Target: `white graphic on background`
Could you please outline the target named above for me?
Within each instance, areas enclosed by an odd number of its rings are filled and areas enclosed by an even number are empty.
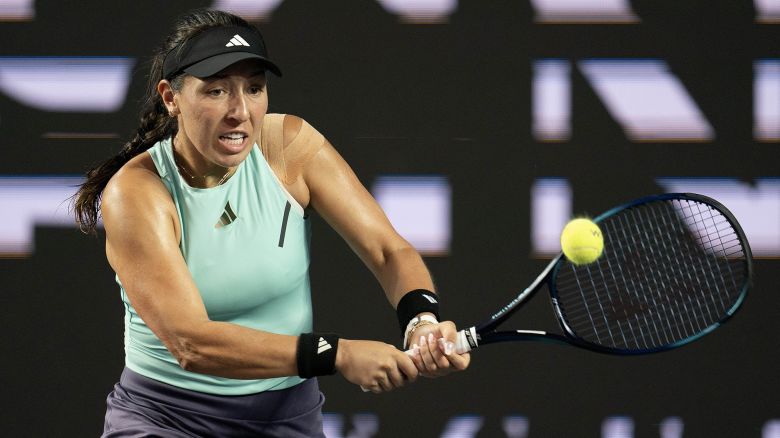
[[[114,112],[124,104],[131,77],[132,68],[135,62],[132,58],[110,57],[0,57],[0,92],[25,105],[39,110],[66,112]]]

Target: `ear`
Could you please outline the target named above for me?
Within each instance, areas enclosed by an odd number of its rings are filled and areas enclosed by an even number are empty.
[[[175,93],[169,81],[167,80],[161,80],[157,86],[157,91],[161,98],[163,103],[166,107],[170,116],[173,117],[177,116],[180,112],[177,104],[175,100]]]

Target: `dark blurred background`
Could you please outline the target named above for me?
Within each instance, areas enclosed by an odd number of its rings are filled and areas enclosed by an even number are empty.
[[[673,352],[639,357],[613,357],[557,346],[526,344],[490,346],[475,353],[469,371],[443,379],[423,380],[387,395],[365,394],[339,376],[321,378],[329,437],[780,437],[779,297],[780,257],[780,2],[776,0],[581,0],[480,1],[476,0],[202,1],[77,2],[0,0],[0,311],[2,355],[0,429],[4,436],[97,436],[101,431],[106,397],[122,370],[123,305],[104,253],[104,239],[84,236],[74,227],[66,202],[88,167],[116,152],[137,126],[138,103],[144,93],[149,56],[179,13],[200,6],[230,9],[257,23],[285,77],[270,80],[270,112],[299,114],[329,138],[387,210],[395,225],[423,252],[441,295],[443,315],[461,325],[478,323],[530,282],[558,249],[555,234],[571,215],[594,215],[633,198],[666,191],[696,191],[721,199],[744,225],[756,255],[754,287],[734,320],[710,336]],[[376,281],[335,232],[314,214],[311,270],[316,329],[399,344],[397,322]],[[555,327],[548,301],[540,296],[510,324],[531,330]]]

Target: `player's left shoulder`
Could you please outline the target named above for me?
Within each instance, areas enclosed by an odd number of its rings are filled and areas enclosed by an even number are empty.
[[[304,119],[296,115],[288,114],[283,115],[283,130],[284,146],[286,147],[290,145],[298,136],[305,124],[307,124]]]
[[[314,127],[301,117],[291,114],[285,114],[283,126],[284,132],[284,146],[286,147],[293,143],[296,139],[300,140],[307,139],[314,136],[318,137],[320,135],[314,135],[319,133]]]
[[[308,155],[313,151],[319,150],[325,141],[325,137],[307,121],[297,115],[285,114],[283,124],[283,143],[285,151],[293,153],[300,153],[304,155]]]

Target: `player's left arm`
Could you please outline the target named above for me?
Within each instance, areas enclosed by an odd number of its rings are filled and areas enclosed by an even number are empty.
[[[310,204],[345,240],[377,278],[391,304],[395,307],[404,294],[415,289],[434,290],[432,278],[418,252],[402,237],[398,234],[378,204],[366,189],[346,162],[326,139],[317,153],[311,158],[302,171],[302,176],[310,195]],[[440,324],[420,327],[414,335],[433,335],[433,343],[427,341],[413,359],[423,373],[430,376],[444,374],[454,369],[466,369],[470,358],[453,353],[446,354],[446,342],[455,343],[456,331],[453,322],[444,322]]]

